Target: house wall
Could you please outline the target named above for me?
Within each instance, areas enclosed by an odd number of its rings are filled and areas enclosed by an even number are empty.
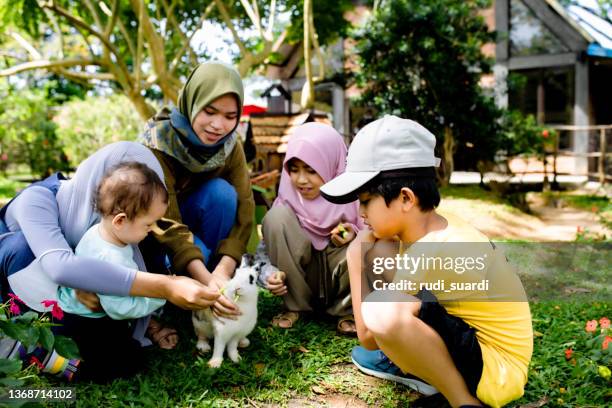
[[[585,52],[588,42],[573,26],[560,15],[544,0],[521,0],[533,15],[564,45],[565,49],[556,54],[528,55],[513,56],[510,51],[510,18],[509,7],[511,0],[495,0],[494,8],[495,14],[495,24],[498,34],[498,40],[496,44],[496,65],[494,69],[496,80],[496,98],[499,105],[513,107],[508,98],[508,80],[513,72],[522,72],[539,71],[543,77],[550,76],[555,70],[573,68],[573,91],[567,90],[568,97],[571,93],[571,107],[570,124],[578,126],[586,126],[594,124],[595,115],[592,102],[590,80],[592,69],[589,68],[590,62],[585,56]],[[546,107],[546,93],[545,81],[541,80],[539,85],[532,92],[536,93],[536,113],[538,120],[544,123],[547,116]],[[574,131],[570,145],[574,153],[585,154],[588,150],[588,132],[584,130]],[[574,161],[574,173],[579,174],[585,174],[588,170],[588,160],[584,157],[577,157]]]

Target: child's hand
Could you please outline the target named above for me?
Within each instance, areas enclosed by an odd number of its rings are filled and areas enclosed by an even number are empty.
[[[75,295],[78,301],[84,305],[89,309],[94,312],[98,312],[103,311],[101,305],[100,300],[96,293],[89,292],[83,290],[75,289]]]
[[[284,282],[286,278],[286,272],[278,271],[268,277],[266,286],[269,291],[273,294],[277,296],[281,296],[287,294],[287,288]]]
[[[335,246],[340,247],[349,243],[355,238],[356,234],[351,224],[345,223],[341,223],[331,231],[331,238],[330,236],[332,242]]]
[[[209,288],[218,292],[219,296],[217,300],[212,307],[213,314],[218,317],[222,317],[234,320],[241,314],[239,309],[234,302],[231,301],[224,293],[224,288],[227,282],[229,282],[229,278],[219,275],[212,274],[212,276],[208,284]]]

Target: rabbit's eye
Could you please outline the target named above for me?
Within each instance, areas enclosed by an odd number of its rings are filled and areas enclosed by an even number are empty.
[[[253,284],[255,279],[254,275],[249,275],[249,283],[252,285]]]

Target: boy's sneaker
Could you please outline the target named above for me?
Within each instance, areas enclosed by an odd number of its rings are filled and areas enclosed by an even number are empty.
[[[396,382],[403,384],[426,396],[432,395],[438,393],[438,390],[417,377],[402,372],[400,368],[395,365],[381,350],[375,350],[371,351],[359,346],[355,346],[352,351],[352,360],[359,370],[365,373],[379,378]]]

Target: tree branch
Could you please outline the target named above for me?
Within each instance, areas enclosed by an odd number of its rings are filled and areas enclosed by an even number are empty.
[[[151,58],[153,69],[159,79],[157,83],[160,87],[164,95],[167,99],[174,100],[178,97],[178,91],[180,84],[177,79],[168,75],[163,38],[157,33],[146,11],[145,5],[143,0],[131,0],[132,7],[136,14],[142,17],[142,21],[138,23],[142,25],[144,38],[146,39],[149,47],[149,55]],[[139,12],[142,8],[142,13]]]
[[[189,43],[191,37],[188,37],[182,30],[172,11],[176,3],[173,2],[169,7],[166,1],[162,0],[162,4],[166,11],[166,14],[170,23],[174,26],[179,35],[183,41],[183,44],[187,43],[188,46],[187,49],[189,51],[191,60],[194,65],[197,64],[197,56],[195,52]],[[207,8],[207,11],[213,4],[212,2]],[[181,55],[185,51],[181,50]],[[197,29],[197,25],[194,33],[196,32],[198,28]]]
[[[108,11],[108,8],[104,2],[100,1],[99,5],[103,11],[109,18],[107,22],[106,28],[104,30],[104,36],[109,37],[113,30],[115,25],[118,18],[119,10],[119,0],[113,0],[112,9]],[[110,12],[110,15],[107,13]]]
[[[246,48],[243,42],[240,38],[233,23],[232,24],[231,18],[225,6],[221,0],[214,0],[221,14],[223,20],[230,30],[234,39],[243,55],[243,58],[247,58],[250,53]]]
[[[303,24],[304,40],[304,59],[306,80],[302,89],[301,104],[302,109],[312,108],[314,101],[314,86],[312,72],[310,50],[311,52],[311,32],[310,25],[312,21],[310,18],[312,11],[312,0],[304,0]]]
[[[9,76],[22,72],[37,69],[48,69],[62,67],[84,66],[97,65],[101,65],[100,60],[91,59],[71,58],[73,59],[56,60],[54,61],[43,59],[28,62],[20,64],[14,66],[0,71],[0,77]]]
[[[58,36],[59,40],[59,56],[62,60],[65,57],[64,52],[64,40],[63,33],[59,24],[57,20],[53,14],[47,9],[44,9],[44,11],[47,16],[51,22]]]
[[[96,55],[90,42],[87,36],[82,30],[80,27],[75,27],[76,31],[80,34],[83,39],[83,40],[88,48],[90,53],[92,57],[96,57]]]
[[[125,88],[132,88],[132,79],[126,66],[119,52],[114,45],[110,42],[109,38],[105,36],[100,32],[79,18],[71,14],[66,10],[59,6],[54,2],[46,2],[41,6],[47,8],[64,17],[71,22],[74,26],[79,27],[89,32],[101,40],[108,51],[114,54],[116,58],[114,62],[119,69],[120,75],[117,79]]]
[[[86,6],[89,10],[92,15],[93,18],[95,23],[99,30],[103,30],[103,25],[101,21],[100,17],[96,10],[95,6],[92,4],[90,0],[84,0]]]
[[[112,32],[115,25],[117,25],[126,42],[129,52],[134,59],[135,57],[135,50],[134,45],[131,40],[131,36],[129,36],[122,21],[118,18],[120,5],[119,0],[114,0],[111,10],[103,1],[99,1],[98,5],[103,12],[105,14],[109,17],[109,21],[107,21],[107,25],[105,29],[105,36],[108,38]]]
[[[134,64],[135,78],[135,86],[136,90],[140,89],[141,68],[143,48],[143,33],[144,7],[139,7],[138,20],[139,22],[138,26],[137,35],[136,56]]]
[[[23,56],[18,54],[12,53],[9,51],[4,51],[0,50],[0,56],[5,57],[7,57],[18,60],[23,60]]]
[[[313,78],[313,82],[319,82],[323,80],[325,75],[324,65],[324,61],[320,45],[318,39],[318,35],[317,35],[314,23],[314,14],[311,7],[309,18],[309,23],[310,31],[309,33],[311,37],[313,43],[313,47],[319,61],[319,75]]]
[[[240,0],[242,5],[246,12],[248,16],[259,32],[261,34],[263,34],[260,20],[258,17],[258,10],[256,13],[253,8],[250,4],[249,4],[247,0]]]
[[[115,79],[114,75],[109,73],[96,73],[80,72],[67,70],[63,68],[57,71],[62,75],[72,79],[88,81],[89,80],[114,81]]]
[[[133,59],[134,57],[135,59],[135,46],[132,41],[130,36],[125,27],[125,26],[121,20],[118,20],[117,25],[126,42],[129,51]]]
[[[256,24],[257,27],[262,37],[264,36],[263,27],[261,23],[261,18],[258,5],[256,0],[252,0],[252,8],[253,8],[257,23]]]
[[[266,31],[266,38],[272,40],[273,36],[273,28],[275,20],[276,10],[276,0],[272,0],[271,3],[270,10],[270,14],[269,18],[268,27]]]
[[[211,2],[207,7],[204,12],[201,16],[199,21],[193,31],[190,35],[185,37],[183,45],[179,51],[175,56],[170,65],[169,72],[168,70],[169,75],[174,75],[175,70],[178,66],[180,59],[186,50],[189,49],[192,54],[195,54],[190,44],[193,37],[202,25],[202,23],[206,20],[208,16],[212,11],[216,3]]]
[[[16,32],[11,32],[11,35],[16,42],[24,48],[33,59],[37,60],[42,59],[42,56],[26,39]]]

